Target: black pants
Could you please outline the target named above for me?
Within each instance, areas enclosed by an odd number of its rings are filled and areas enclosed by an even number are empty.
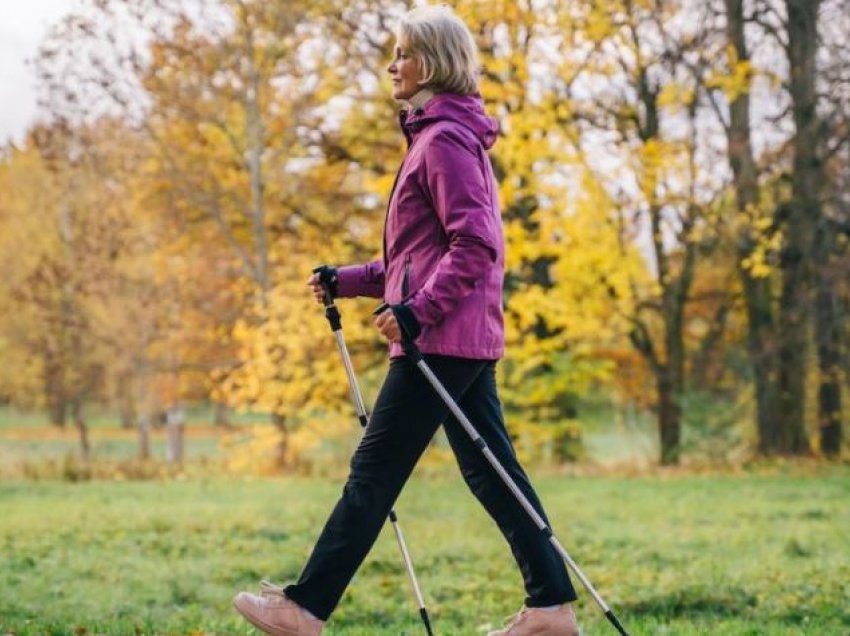
[[[393,359],[363,437],[351,461],[351,471],[341,497],[327,522],[297,583],[286,588],[288,597],[325,621],[337,605],[345,589],[376,539],[396,499],[422,453],[442,421],[466,483],[497,524],[508,542],[524,579],[528,607],[553,605],[575,600],[576,595],[561,558],[525,512],[416,366],[405,357]],[[541,505],[516,457],[504,425],[495,379],[495,362],[426,355],[426,361],[472,423],[501,463],[541,515],[545,517]]]

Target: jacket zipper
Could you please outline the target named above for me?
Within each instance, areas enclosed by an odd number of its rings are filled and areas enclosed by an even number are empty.
[[[407,143],[407,149],[395,176],[386,208],[382,241],[383,260],[385,267],[388,265],[387,242],[387,224],[393,197],[397,187],[399,178],[403,169],[412,145],[411,139],[404,130],[403,122],[400,118],[400,124],[405,136]],[[399,116],[401,119],[401,112]]]
[[[388,264],[387,241],[387,225],[393,196],[397,187],[399,178],[404,166],[404,162],[403,160],[396,174],[387,204],[383,229],[382,245],[383,259],[385,269]]]

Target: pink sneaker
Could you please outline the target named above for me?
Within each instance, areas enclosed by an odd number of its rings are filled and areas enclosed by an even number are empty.
[[[555,610],[549,610],[538,608],[523,608],[518,614],[514,616],[509,625],[505,629],[489,632],[487,636],[579,636],[579,632],[574,611],[571,604],[564,604]]]
[[[247,592],[241,592],[234,598],[233,603],[234,608],[255,627],[272,636],[319,636],[324,626],[324,622],[307,614],[305,610],[284,595],[283,588],[266,581],[261,581],[261,595],[258,596]]]

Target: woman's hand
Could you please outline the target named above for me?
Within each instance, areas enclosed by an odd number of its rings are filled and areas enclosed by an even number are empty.
[[[314,273],[308,280],[307,284],[311,289],[312,293],[319,304],[324,304],[325,289],[320,282],[318,273]]]
[[[322,265],[313,269],[313,273],[306,284],[310,287],[313,294],[319,304],[324,304],[326,295],[331,302],[338,294],[338,271],[336,267],[326,265]]]
[[[373,321],[376,326],[384,337],[392,343],[400,343],[401,339],[401,331],[395,316],[391,310],[386,310],[375,317]]]

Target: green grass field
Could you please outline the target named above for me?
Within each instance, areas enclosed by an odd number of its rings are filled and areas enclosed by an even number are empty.
[[[234,592],[255,588],[262,577],[282,582],[295,578],[342,484],[334,481],[305,480],[192,480],[182,481],[60,483],[0,481],[0,634],[252,634],[229,606]],[[636,477],[545,476],[536,480],[559,537],[633,634],[721,634],[725,635],[850,634],[850,468],[801,469],[787,466],[770,474],[708,475],[665,474]],[[521,584],[504,543],[457,477],[427,481],[418,474],[404,492],[397,507],[438,634],[481,634],[518,608],[522,600]],[[386,528],[327,627],[328,634],[423,634],[393,536]],[[584,592],[578,612],[585,635],[614,633]]]

